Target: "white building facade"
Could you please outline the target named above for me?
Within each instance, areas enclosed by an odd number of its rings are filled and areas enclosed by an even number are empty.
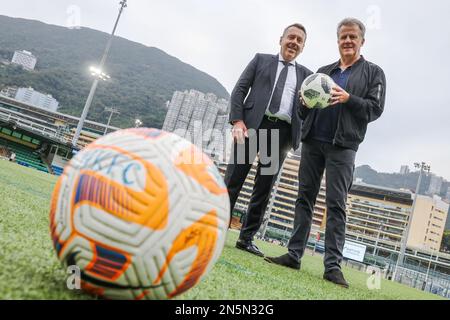
[[[226,149],[226,143],[225,139],[227,132],[231,127],[228,123],[228,101],[220,98],[211,93],[205,94],[196,90],[182,91],[175,91],[169,104],[163,127],[163,131],[173,132],[182,137],[188,140],[199,147],[204,151],[211,155],[223,156]]]
[[[29,70],[34,70],[35,66],[37,62],[37,59],[31,52],[23,50],[21,51],[15,51],[11,63],[21,65],[24,69]]]
[[[55,112],[59,106],[59,102],[55,99],[49,94],[45,94],[37,91],[30,87],[31,88],[18,88],[15,97],[16,100],[29,104],[33,105],[37,107]]]
[[[407,165],[402,165],[400,169],[400,174],[404,175],[409,173],[410,171],[409,166]]]
[[[432,196],[432,195],[439,194],[444,180],[443,178],[432,174],[429,187],[426,193]]]

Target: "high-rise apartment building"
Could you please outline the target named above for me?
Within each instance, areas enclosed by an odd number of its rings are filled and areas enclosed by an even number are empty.
[[[402,165],[400,169],[400,174],[404,175],[409,173],[410,171],[409,166],[407,165]]]
[[[20,65],[27,70],[34,70],[35,66],[37,62],[37,59],[31,52],[23,50],[21,51],[15,51],[11,62],[14,64],[16,64]]]
[[[36,106],[43,109],[49,110],[55,112],[59,106],[59,102],[55,99],[49,94],[41,93],[37,91],[30,87],[31,88],[18,88],[15,97],[16,100],[29,104]]]
[[[412,195],[409,191],[405,191],[377,186],[367,184],[359,182],[354,182],[348,196],[347,203],[347,217],[346,238],[352,241],[358,242],[367,246],[367,252],[388,258],[393,254],[397,254],[400,249],[403,235],[407,226],[413,203]]]
[[[441,189],[444,179],[441,177],[436,176],[435,174],[431,174],[430,184],[428,190],[427,189],[427,194],[432,195],[436,195],[440,194]]]
[[[224,156],[226,137],[230,127],[228,123],[228,101],[224,99],[219,99],[212,93],[205,94],[196,90],[191,90],[182,92],[176,91],[173,95],[172,99],[169,104],[164,124],[162,129],[166,131],[173,132],[182,137],[187,139],[201,148],[210,155]]]
[[[415,248],[434,251],[439,251],[447,219],[447,216],[449,208],[449,204],[441,199],[440,197],[435,195],[432,197],[418,195],[416,201],[411,223],[407,245]]]

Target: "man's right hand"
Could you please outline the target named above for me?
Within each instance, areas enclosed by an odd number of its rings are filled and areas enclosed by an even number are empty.
[[[248,132],[247,128],[245,124],[242,120],[238,120],[234,122],[233,123],[232,134],[234,141],[235,141],[239,144],[243,144],[245,141],[245,137],[249,138],[248,137]]]

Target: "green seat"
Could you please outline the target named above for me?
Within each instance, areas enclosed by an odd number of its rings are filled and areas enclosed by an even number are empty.
[[[38,155],[33,154],[34,149],[28,147],[15,142],[0,138],[0,144],[5,146],[16,154],[16,161],[25,164],[29,167],[48,173],[48,169]]]

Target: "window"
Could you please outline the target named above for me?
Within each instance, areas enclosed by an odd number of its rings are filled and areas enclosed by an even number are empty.
[[[24,135],[22,136],[22,140],[23,140],[27,142],[31,142],[32,138],[28,136]]]
[[[18,132],[14,131],[12,134],[12,136],[20,139],[22,136],[22,134]]]
[[[31,142],[36,145],[39,145],[40,143],[41,142],[37,139],[32,139],[32,141]]]
[[[7,135],[11,135],[12,131],[11,130],[6,128],[2,128],[1,132],[7,134]]]
[[[67,151],[63,149],[58,149],[57,154],[62,157],[66,157],[67,153]]]

